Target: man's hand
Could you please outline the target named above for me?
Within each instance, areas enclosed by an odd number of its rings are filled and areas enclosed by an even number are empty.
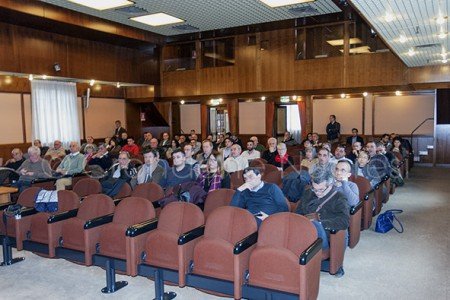
[[[255,214],[255,218],[256,217],[261,220],[262,220],[262,221],[266,219],[269,215],[261,211],[259,213]]]
[[[243,191],[246,189],[250,189],[252,187],[250,183],[248,182],[246,182],[239,187],[236,189],[242,192]]]
[[[27,175],[27,170],[25,169],[21,169],[20,171],[21,175]]]

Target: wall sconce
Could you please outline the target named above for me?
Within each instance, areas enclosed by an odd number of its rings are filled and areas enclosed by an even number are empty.
[[[261,51],[268,50],[269,44],[269,40],[261,40],[260,43],[260,49]]]
[[[61,67],[59,63],[54,63],[53,67],[56,72],[60,72],[61,71]]]

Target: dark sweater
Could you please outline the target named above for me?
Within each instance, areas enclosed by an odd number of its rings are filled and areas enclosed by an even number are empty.
[[[247,189],[241,192],[237,190],[234,194],[230,205],[246,209],[253,214],[257,214],[261,211],[269,215],[279,212],[288,212],[289,210],[287,203],[283,194],[281,190],[277,185],[270,183],[264,183],[262,188],[255,192],[251,191]],[[259,226],[261,222],[260,218],[256,218]]]
[[[350,209],[345,196],[338,192],[319,210],[320,217],[320,221],[326,230],[334,229],[335,230],[345,230],[349,227]],[[296,210],[297,214],[305,215],[316,212],[316,210],[321,203],[336,190],[334,186],[333,188],[327,195],[320,199],[310,190],[305,191],[304,196],[301,201]]]
[[[195,181],[196,179],[195,173],[190,165],[185,165],[185,166],[182,170],[178,172],[174,166],[170,169],[169,169],[166,176],[162,182],[162,186],[165,188],[172,187],[182,183],[191,181]]]
[[[275,158],[278,153],[278,152],[276,149],[274,152],[270,152],[270,151],[268,148],[267,150],[263,152],[261,158],[265,159],[266,160],[268,164],[273,164]]]

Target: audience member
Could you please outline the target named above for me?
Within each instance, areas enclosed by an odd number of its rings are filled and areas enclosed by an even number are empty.
[[[223,158],[223,161],[225,161],[230,157],[231,153],[231,148],[233,144],[233,141],[229,138],[225,138],[224,141],[225,147],[221,149]]]
[[[41,156],[44,157],[45,153],[48,151],[49,147],[45,146],[44,147],[39,139],[35,139],[33,142],[33,145],[39,148],[41,152]]]
[[[19,180],[13,185],[19,188],[19,192],[23,191],[25,188],[29,187],[34,179],[44,178],[48,178],[52,176],[52,171],[50,165],[48,161],[41,158],[41,154],[39,148],[35,146],[28,147],[28,154],[29,158],[25,160],[22,164],[17,170],[20,175]]]
[[[314,173],[316,169],[323,169],[327,171],[331,174],[333,173],[335,167],[335,163],[330,162],[330,154],[329,150],[325,148],[321,148],[318,152],[318,159],[317,163],[312,165],[309,169],[309,173],[312,174]]]
[[[377,172],[372,165],[369,165],[369,154],[365,151],[360,151],[356,162],[354,168],[354,173],[355,175],[364,177],[369,180],[370,183],[373,189],[379,182],[379,179],[377,173]]]
[[[313,133],[312,134],[312,146],[316,148],[318,148],[322,147],[322,143],[321,145],[319,138],[319,134],[315,132]]]
[[[268,149],[263,152],[262,157],[264,159],[270,164],[273,164],[275,159],[276,155],[278,155],[277,148],[277,142],[276,138],[272,137],[270,138],[269,138],[267,142],[268,146]]]
[[[332,144],[338,142],[340,137],[340,123],[336,122],[336,116],[334,115],[330,115],[329,118],[330,123],[328,123],[326,127],[327,139],[330,144]]]
[[[310,190],[306,190],[302,199],[295,212],[309,218],[316,228],[318,235],[322,240],[322,249],[325,250],[329,249],[329,236],[331,230],[348,230],[350,217],[349,214],[350,209],[347,201],[343,195],[337,191],[337,189],[333,184],[333,176],[328,170],[318,169],[312,174],[312,187]]]
[[[158,153],[155,149],[145,148],[144,153],[143,151],[144,162],[137,175],[137,183],[140,184],[152,182],[159,184],[162,182],[165,172],[163,168],[158,163],[158,158],[157,160]]]
[[[122,147],[124,147],[127,143],[128,138],[128,134],[127,132],[123,132],[120,137],[121,138],[117,139],[118,144]]]
[[[118,143],[116,139],[117,138],[112,138],[110,141],[108,149],[109,153],[109,155],[111,158],[112,159],[117,159],[121,150],[121,146]]]
[[[134,138],[130,136],[130,137],[127,138],[127,144],[122,147],[122,151],[128,152],[132,158],[138,156],[140,151],[138,146],[135,143]]]
[[[376,172],[373,176],[377,177],[379,183],[385,175],[390,175],[391,170],[389,161],[385,155],[377,153],[377,146],[375,142],[369,142],[366,146],[367,151],[369,155],[370,160],[369,161],[369,165],[371,165]],[[379,143],[380,147],[383,143]]]
[[[306,150],[309,149],[312,151],[313,158],[317,156],[317,152],[315,147],[313,147],[311,141],[307,139],[303,142],[304,149],[303,151],[303,155],[307,154],[306,153]]]
[[[341,160],[337,162],[334,173],[335,183],[336,190],[342,194],[346,198],[348,203],[351,208],[359,203],[359,191],[358,187],[355,183],[348,180],[351,175],[352,166],[348,160]]]
[[[284,170],[290,166],[295,164],[294,163],[293,157],[287,154],[287,147],[286,143],[279,143],[277,146],[277,154],[272,164],[276,166],[280,171]]]
[[[247,143],[247,150],[242,153],[241,156],[246,159],[247,159],[249,163],[251,160],[256,159],[261,157],[261,153],[257,150],[255,149],[255,145],[253,141],[251,140],[250,139]]]
[[[20,167],[26,159],[24,158],[22,150],[18,148],[14,148],[11,153],[12,157],[12,158],[7,161],[4,167],[9,168],[15,170],[19,169]],[[16,172],[11,172],[9,176],[9,180],[10,182],[19,180],[19,176]]]
[[[237,144],[235,144],[231,146],[231,153],[230,157],[227,158],[224,163],[224,170],[229,173],[232,173],[238,171],[243,170],[248,167],[248,160],[242,157],[241,154],[242,149],[240,148],[242,147]]]
[[[170,147],[171,147],[171,142],[169,133],[165,132],[162,134],[162,138],[159,144],[159,147],[162,148],[166,149]]]
[[[258,226],[260,225],[262,221],[270,215],[280,212],[288,212],[289,208],[286,200],[280,188],[276,185],[271,183],[262,182],[262,173],[260,168],[249,167],[244,170],[244,177],[245,183],[238,187],[234,194],[230,205],[246,209],[255,216]]]
[[[69,147],[70,151],[69,155],[65,156],[61,163],[56,170],[56,173],[63,175],[71,175],[81,173],[83,172],[86,164],[86,161],[84,155],[80,153],[80,147],[78,142],[71,142]],[[64,190],[68,186],[72,185],[72,177],[65,177],[63,178],[59,178],[56,182],[56,190]]]
[[[168,170],[166,176],[163,180],[161,185],[165,188],[172,187],[182,183],[196,180],[195,173],[190,165],[187,165],[185,161],[186,161],[185,153],[180,149],[176,149],[172,154],[173,163],[173,167]]]
[[[224,138],[225,140],[224,134],[218,134],[217,138],[214,144],[214,148],[219,151],[221,150],[221,148],[225,147],[224,142]]]
[[[292,137],[290,132],[288,131],[287,130],[284,134],[283,140],[282,142],[286,144],[288,146],[294,146],[298,144],[293,137]]]
[[[345,157],[346,152],[345,151],[346,146],[342,144],[341,144],[337,146],[334,153],[335,154],[334,157],[330,158],[330,162],[335,163],[335,164],[339,161],[344,160],[348,161],[350,164],[354,164],[352,160]]]
[[[362,146],[361,142],[354,142],[352,146],[352,150],[346,157],[352,161],[354,163],[355,163],[357,159],[362,148]]]
[[[392,146],[391,140],[390,139],[390,135],[386,133],[382,135],[380,142],[383,144],[384,144],[385,148],[390,150]]]
[[[120,139],[122,137],[122,133],[126,132],[126,129],[122,127],[121,122],[122,121],[118,120],[116,121],[115,122],[115,127],[114,136],[116,139]]]
[[[101,143],[98,147],[98,150],[96,154],[94,154],[89,162],[87,162],[90,166],[96,165],[100,166],[103,170],[108,170],[112,165],[112,159],[110,154],[107,150],[105,144]]]
[[[186,142],[186,136],[184,135],[180,135],[178,142],[179,142],[180,146],[184,146],[184,145]]]
[[[213,142],[209,140],[204,140],[202,143],[202,153],[198,154],[196,158],[196,159],[199,163],[200,168],[200,172],[202,173],[206,171],[208,161],[213,151]]]
[[[359,142],[362,146],[364,143],[363,138],[358,135],[358,129],[356,128],[352,128],[352,135],[346,139],[346,144],[349,145],[354,145],[354,143]]]
[[[137,171],[134,166],[130,164],[130,155],[127,151],[123,151],[119,153],[118,162],[108,171],[108,175],[105,179],[101,181],[102,188],[102,192],[108,196],[113,197],[117,195],[120,191],[124,184],[129,184],[133,185],[132,181],[135,180],[136,174],[137,176]]]
[[[193,153],[192,149],[193,149],[192,145],[188,144],[185,144],[185,145],[183,148],[185,155],[186,160],[185,161],[186,164],[191,166],[194,172],[196,177],[198,177],[200,174],[200,165],[198,161],[193,158],[192,159]]]
[[[318,159],[314,157],[313,152],[314,147],[313,149],[307,148],[309,149],[305,149],[305,157],[301,162],[301,166],[310,169],[312,168],[312,165],[317,164],[318,160]]]
[[[191,134],[190,139],[191,143],[193,143],[192,145],[193,145],[193,150],[195,154],[196,152],[196,154],[200,152],[202,144],[199,142],[198,141],[198,136],[194,133],[195,134]],[[195,141],[194,143],[191,141],[193,140]]]
[[[197,181],[201,187],[206,191],[204,192],[210,192],[214,190],[222,188],[222,181],[224,177],[224,172],[221,161],[219,158],[220,155],[211,154],[208,158],[205,170],[198,176]]]
[[[167,148],[165,149],[167,149],[165,153],[167,159],[171,158],[172,156],[173,151],[176,149],[180,148],[180,145],[177,140],[173,139],[172,141],[171,139],[171,146]]]
[[[141,148],[143,149],[147,147],[150,147],[150,142],[153,137],[151,133],[149,132],[145,132],[143,136],[143,140],[141,144]]]
[[[86,163],[90,163],[89,162],[95,154],[96,153],[95,146],[96,145],[89,144],[87,145],[86,145],[84,149],[85,151],[84,155]]]
[[[65,150],[62,146],[62,145],[61,141],[57,140],[55,140],[52,148],[49,148],[45,155],[45,156],[49,156],[52,160],[59,158],[63,158],[66,154]]]
[[[88,136],[86,139],[86,143],[83,143],[81,146],[80,151],[81,153],[85,153],[85,147],[88,145],[92,145],[94,148],[94,152],[98,151],[97,150],[97,147],[95,146],[94,139],[92,136]]]
[[[255,150],[259,151],[261,155],[265,150],[266,150],[264,146],[263,145],[259,143],[258,137],[254,136],[253,135],[250,139],[252,142],[253,140]]]
[[[393,146],[391,150],[394,153],[399,153],[403,159],[407,157],[407,153],[406,149],[402,146],[401,139],[400,137],[395,137],[393,140]]]

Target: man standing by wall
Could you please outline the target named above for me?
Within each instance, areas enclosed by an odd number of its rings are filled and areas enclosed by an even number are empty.
[[[329,118],[330,122],[326,127],[327,139],[330,144],[332,144],[339,141],[340,133],[340,123],[336,122],[336,116],[331,114]]]

